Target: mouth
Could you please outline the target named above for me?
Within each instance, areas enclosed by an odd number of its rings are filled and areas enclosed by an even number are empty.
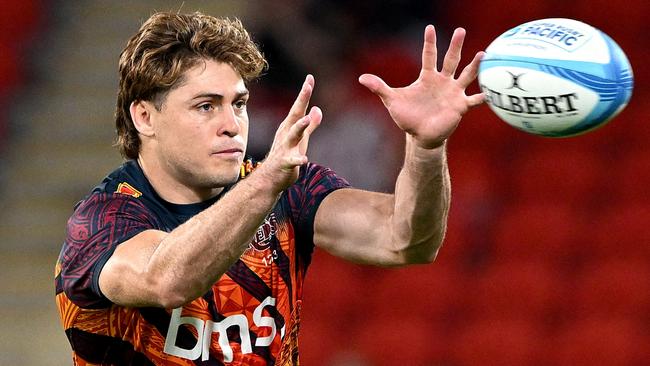
[[[232,148],[224,149],[211,153],[215,156],[237,158],[243,155],[243,149],[234,147],[236,148]]]

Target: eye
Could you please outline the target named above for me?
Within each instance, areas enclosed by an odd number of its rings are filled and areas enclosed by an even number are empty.
[[[247,100],[241,99],[234,103],[235,108],[239,109],[243,109],[245,108],[247,104]]]
[[[214,108],[212,104],[210,103],[202,103],[204,104],[200,104],[197,108],[200,110],[198,111],[207,112],[212,111]]]

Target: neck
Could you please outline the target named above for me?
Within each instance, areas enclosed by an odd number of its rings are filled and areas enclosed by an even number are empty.
[[[224,187],[212,188],[202,188],[192,187],[180,181],[166,171],[158,160],[145,159],[141,154],[136,160],[148,181],[159,196],[166,201],[175,204],[190,204],[205,201],[218,195],[223,191]]]

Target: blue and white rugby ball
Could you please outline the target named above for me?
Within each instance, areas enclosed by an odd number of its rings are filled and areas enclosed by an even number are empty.
[[[511,126],[532,134],[553,137],[565,137],[581,134],[595,129],[605,124],[620,112],[627,104],[631,96],[633,87],[633,75],[629,61],[619,46],[608,36],[596,28],[579,21],[560,18],[552,18],[528,22],[507,31],[494,40],[488,47],[479,69],[479,84],[491,109],[503,120]]]

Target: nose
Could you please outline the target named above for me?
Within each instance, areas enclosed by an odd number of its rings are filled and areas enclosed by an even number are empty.
[[[222,119],[218,133],[220,135],[225,135],[231,137],[233,137],[239,134],[241,129],[240,123],[235,113],[233,106],[229,105],[223,108]]]

